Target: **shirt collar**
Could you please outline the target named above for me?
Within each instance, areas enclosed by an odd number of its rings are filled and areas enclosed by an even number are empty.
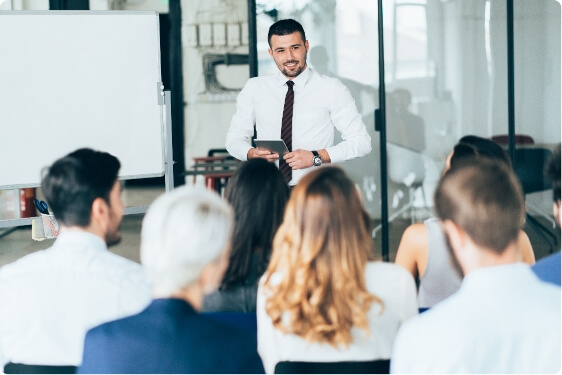
[[[307,66],[304,71],[295,78],[293,80],[294,84],[295,82],[295,87],[304,87],[309,80],[313,73],[312,69],[307,65]],[[277,75],[278,77],[278,84],[281,86],[285,85],[288,80],[279,70]]]
[[[476,290],[493,288],[497,286],[501,286],[508,284],[512,287],[520,283],[529,283],[528,277],[532,276],[532,272],[527,264],[521,262],[495,266],[485,267],[475,270],[465,276],[460,289],[467,290]]]
[[[181,299],[169,297],[170,298],[157,298],[152,301],[148,308],[149,309],[166,310],[172,312],[186,314],[195,314],[198,312],[186,301]]]
[[[71,243],[77,243],[81,244],[88,243],[94,247],[99,250],[107,250],[107,246],[103,239],[100,238],[100,237],[89,232],[83,231],[71,230],[62,232],[57,238],[55,242],[56,245],[65,245]]]

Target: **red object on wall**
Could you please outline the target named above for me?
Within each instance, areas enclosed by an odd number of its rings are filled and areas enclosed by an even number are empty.
[[[35,188],[25,188],[20,190],[20,217],[22,218],[33,217],[37,216],[36,209],[34,204],[35,194]]]

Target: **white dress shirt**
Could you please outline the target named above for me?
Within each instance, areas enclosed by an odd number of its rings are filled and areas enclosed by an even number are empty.
[[[393,342],[397,331],[401,324],[412,316],[417,314],[416,291],[415,283],[410,273],[399,266],[390,263],[376,262],[369,262],[365,269],[365,275],[367,290],[384,301],[384,309],[382,315],[380,304],[373,303],[368,313],[368,321],[370,332],[356,327],[352,328],[352,335],[353,341],[346,347],[335,348],[326,343],[311,343],[296,335],[283,333],[274,327],[271,319],[265,309],[266,300],[262,284],[258,290],[257,305],[258,351],[263,362],[266,373],[273,373],[276,363],[283,361],[331,362],[346,361],[364,361],[390,358]],[[283,275],[275,273],[273,281],[280,280]]]
[[[371,140],[353,99],[348,89],[339,80],[321,75],[308,67],[294,79],[294,100],[292,130],[292,150],[302,149],[307,151],[326,149],[333,164],[366,155],[371,151]],[[247,154],[251,147],[250,142],[254,132],[255,123],[258,139],[281,139],[281,124],[288,79],[279,72],[275,75],[251,78],[237,97],[237,110],[232,119],[226,138],[226,147],[231,155],[241,160],[247,160]],[[311,168],[294,170],[290,185],[296,184]],[[343,141],[334,146],[334,136],[336,128],[341,134]]]
[[[458,292],[406,323],[399,331],[391,360],[391,373],[557,373],[561,368],[561,288],[540,281],[525,263],[482,268],[469,273],[464,279]]]
[[[151,301],[150,287],[144,271],[139,264],[109,252],[104,241],[99,237],[90,233],[78,231],[62,232],[51,248],[33,253],[0,268],[0,371],[9,362],[40,365],[77,365],[81,363],[84,339],[87,330],[102,323],[137,313],[144,309]]]

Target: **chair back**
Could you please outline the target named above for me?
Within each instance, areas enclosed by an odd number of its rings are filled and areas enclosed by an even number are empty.
[[[390,370],[390,362],[389,358],[384,360],[362,361],[326,362],[312,362],[290,361],[283,361],[276,364],[274,372],[276,374],[389,374]]]
[[[10,362],[5,365],[4,370],[4,374],[76,374],[77,370],[77,366],[63,366],[41,365],[31,365],[15,363]]]
[[[425,167],[423,154],[418,151],[411,149],[389,142],[387,142],[388,170],[388,176],[390,180],[396,183],[405,185],[409,187],[421,184],[425,177]]]
[[[543,174],[544,167],[548,159],[552,153],[552,151],[546,148],[519,148],[515,150],[514,170],[520,181],[525,194],[529,194],[535,192],[547,190],[551,188],[551,183]]]
[[[523,134],[516,134],[515,137],[515,144],[520,145],[531,145],[535,143],[533,138],[531,136]],[[507,134],[503,134],[499,135],[495,135],[491,137],[491,140],[495,142],[500,145],[508,145],[509,141],[509,138]]]
[[[209,157],[218,156],[225,156],[226,159],[233,159],[232,155],[231,157],[230,155],[226,149],[209,149],[208,154]]]

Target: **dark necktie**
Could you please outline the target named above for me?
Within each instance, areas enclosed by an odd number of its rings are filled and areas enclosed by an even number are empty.
[[[281,138],[285,143],[289,151],[292,151],[292,123],[293,113],[294,93],[293,88],[294,82],[290,80],[287,83],[288,89],[286,94],[282,120],[281,134]],[[287,183],[292,179],[292,171],[291,167],[287,164],[283,158],[283,155],[280,155],[279,164],[279,168]]]

